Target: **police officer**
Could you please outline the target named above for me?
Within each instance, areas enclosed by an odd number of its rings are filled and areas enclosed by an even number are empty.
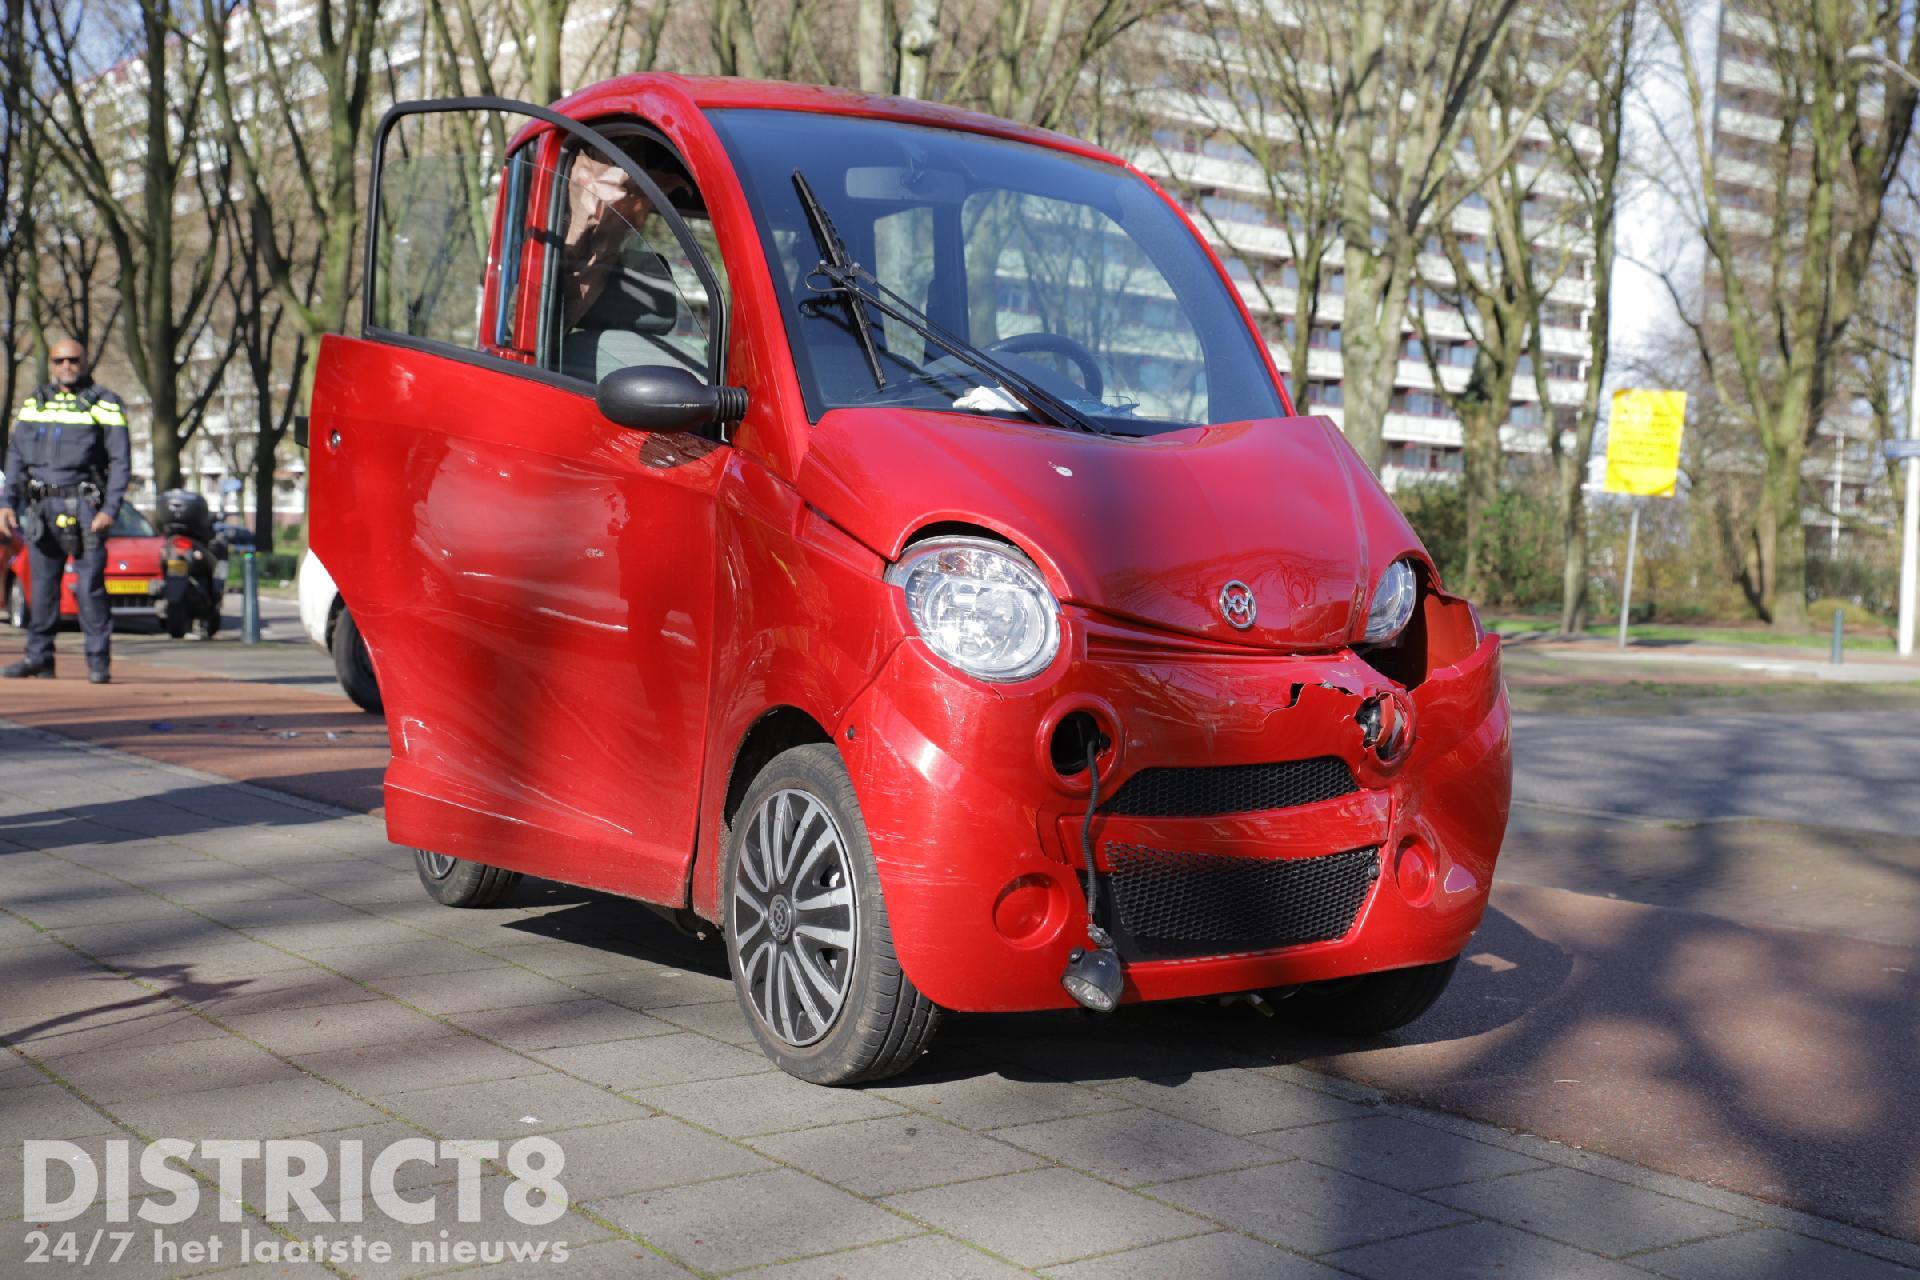
[[[21,405],[6,449],[4,505],[0,505],[0,538],[20,530],[29,546],[32,599],[24,659],[0,670],[5,678],[54,676],[54,638],[60,615],[61,584],[67,560],[76,564],[75,595],[79,610],[90,682],[109,683],[111,619],[105,586],[106,538],[130,480],[130,446],[126,416],[119,396],[92,381],[84,347],[64,338],[49,350],[54,381],[35,389]]]

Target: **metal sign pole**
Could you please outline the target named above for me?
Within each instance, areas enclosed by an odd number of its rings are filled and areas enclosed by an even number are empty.
[[[1637,548],[1637,536],[1641,507],[1640,502],[1633,502],[1631,509],[1628,545],[1619,620],[1618,648],[1624,649],[1627,644],[1628,626],[1633,577]]]

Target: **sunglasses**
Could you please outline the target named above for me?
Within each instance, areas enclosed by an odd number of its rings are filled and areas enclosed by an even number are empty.
[[[50,363],[54,365],[59,365],[70,364],[77,365],[82,363],[82,357],[68,356],[70,357],[54,357],[50,359]]]

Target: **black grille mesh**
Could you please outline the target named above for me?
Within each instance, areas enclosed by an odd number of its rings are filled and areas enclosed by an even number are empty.
[[[1347,934],[1379,873],[1378,849],[1365,848],[1305,859],[1263,859],[1157,849],[1110,841],[1105,847],[1111,908],[1105,912],[1123,958],[1144,959],[1262,950],[1337,939]]]
[[[1142,817],[1192,817],[1215,816],[1289,808],[1350,795],[1359,789],[1347,762],[1331,755],[1309,759],[1265,764],[1188,767],[1160,767],[1144,769],[1127,781],[1104,808],[1115,815]]]

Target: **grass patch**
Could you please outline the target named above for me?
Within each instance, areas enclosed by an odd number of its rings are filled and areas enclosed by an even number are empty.
[[[1700,626],[1660,623],[1631,624],[1628,629],[1629,640],[1662,643],[1738,644],[1810,649],[1824,653],[1828,650],[1829,632],[1815,630],[1804,633],[1784,633],[1760,626]],[[1503,617],[1484,620],[1488,631],[1508,638],[1559,634],[1556,620],[1531,617]],[[1850,650],[1892,652],[1896,647],[1893,636],[1848,631],[1844,646]],[[1589,624],[1584,634],[1599,637],[1617,636],[1617,622]]]
[[[1600,715],[1680,715],[1737,711],[1779,713],[1858,710],[1920,712],[1920,684],[1797,682],[1685,684],[1635,680],[1615,683],[1572,682],[1527,685],[1509,688],[1513,708],[1522,712]]]

